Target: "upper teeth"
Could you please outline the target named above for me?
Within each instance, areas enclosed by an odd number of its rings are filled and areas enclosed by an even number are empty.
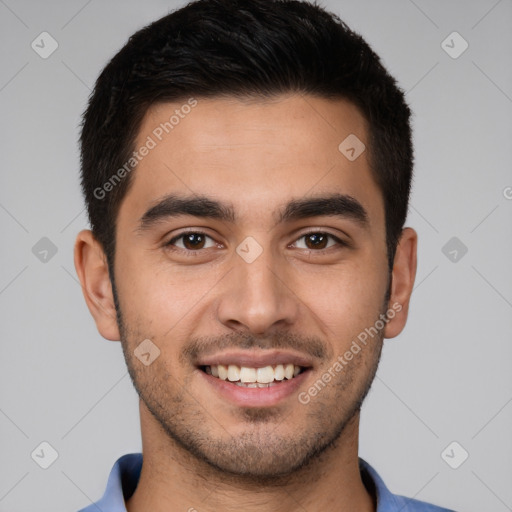
[[[242,367],[233,364],[227,365],[214,365],[205,367],[205,371],[215,377],[233,382],[238,381],[242,383],[257,383],[266,384],[271,383],[275,380],[280,382],[284,379],[291,379],[300,373],[301,367],[291,364],[280,364],[273,366],[267,366],[260,368]]]

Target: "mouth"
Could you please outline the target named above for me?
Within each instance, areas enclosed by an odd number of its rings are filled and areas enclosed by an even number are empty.
[[[258,351],[234,350],[203,357],[197,360],[195,364],[202,382],[205,386],[205,393],[213,393],[209,397],[213,400],[219,399],[239,407],[276,407],[291,399],[307,382],[314,369],[314,360],[298,352],[274,350]]]
[[[211,376],[220,380],[229,382],[237,386],[247,388],[269,388],[274,386],[278,386],[297,377],[308,369],[306,367],[300,366],[293,363],[288,363],[284,364],[270,365],[259,367],[240,366],[236,364],[227,364],[205,365],[199,367],[202,371]]]

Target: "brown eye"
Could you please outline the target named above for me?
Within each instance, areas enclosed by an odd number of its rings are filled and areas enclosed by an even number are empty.
[[[195,233],[191,233],[183,236],[183,241],[185,248],[193,250],[194,249],[200,249],[204,247],[205,238],[203,235]]]
[[[301,236],[298,240],[294,245],[299,248],[316,251],[314,250],[320,251],[328,248],[334,245],[346,246],[346,245],[343,241],[331,234],[322,232],[312,232]],[[304,239],[303,245],[297,242]],[[335,241],[331,243],[330,240]]]
[[[322,233],[313,233],[305,236],[306,246],[311,249],[323,249],[327,246],[328,236]]]
[[[171,246],[175,246],[181,249],[186,250],[192,251],[197,250],[204,249],[206,244],[207,239],[213,240],[207,235],[203,233],[197,232],[190,232],[186,233],[183,233],[175,237],[169,241],[167,245]],[[215,244],[211,244],[209,247],[213,246]]]

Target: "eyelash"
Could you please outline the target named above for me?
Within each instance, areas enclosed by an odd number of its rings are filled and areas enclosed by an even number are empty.
[[[205,233],[200,231],[186,231],[174,237],[163,245],[167,248],[171,248],[171,251],[180,252],[187,257],[198,257],[204,249],[192,250],[175,247],[173,244],[187,235],[194,234],[205,236],[213,240],[213,238]],[[347,247],[350,245],[332,234],[324,231],[310,231],[301,235],[294,243],[312,234],[317,234],[326,235],[337,243],[340,247]],[[307,249],[305,250],[308,254],[313,253],[321,253],[333,248],[333,246],[318,250],[312,249]]]

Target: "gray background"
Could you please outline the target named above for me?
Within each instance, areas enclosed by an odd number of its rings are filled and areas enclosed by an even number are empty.
[[[408,224],[419,232],[419,267],[408,326],[398,338],[387,341],[376,381],[362,411],[361,456],[374,465],[392,491],[464,511],[504,512],[512,509],[512,343],[511,215],[512,211],[512,4],[511,0],[451,1],[399,0],[387,1],[323,0],[326,5],[369,41],[404,89],[415,115],[416,174]],[[121,454],[141,450],[137,397],[126,371],[120,344],[101,339],[86,307],[74,269],[72,250],[77,231],[88,226],[79,187],[78,126],[88,95],[100,70],[133,32],[184,3],[172,1],[28,1],[0,0],[1,65],[0,86],[2,161],[0,196],[1,253],[0,292],[2,355],[0,362],[0,511],[74,511],[101,497],[110,468]],[[60,46],[48,59],[42,59],[30,46],[43,30],[49,32]],[[58,459],[47,469],[40,468],[30,455],[45,440],[58,452]],[[455,30],[469,43],[469,48],[455,60],[440,45]],[[454,262],[441,249],[455,235],[469,250]],[[44,262],[31,250],[42,237],[48,237],[58,250]],[[464,448],[470,456],[457,470],[447,465],[460,463]],[[447,40],[453,51],[461,50],[461,40]],[[460,444],[453,451],[442,452],[454,440]]]

